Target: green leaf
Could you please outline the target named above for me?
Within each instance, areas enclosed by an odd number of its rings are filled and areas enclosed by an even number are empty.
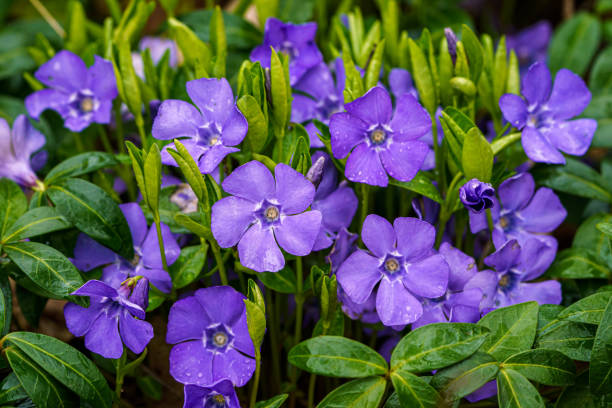
[[[8,178],[0,178],[0,237],[4,237],[7,231],[24,212],[27,208],[27,200],[25,195],[17,184]]]
[[[10,365],[23,388],[32,400],[36,406],[45,407],[76,407],[76,397],[54,379],[40,367],[19,350],[13,347],[8,347],[4,351]]]
[[[488,328],[491,332],[482,345],[480,350],[487,353],[500,360],[503,360],[511,355],[531,348],[534,341],[536,332],[538,315],[538,303],[532,301],[502,308],[494,310],[485,315],[478,323],[478,324]]]
[[[402,406],[420,408],[435,408],[439,399],[439,395],[435,389],[420,377],[417,376],[405,370],[400,370],[391,372],[391,379]]]
[[[393,351],[391,358],[391,367],[393,371],[398,370],[413,372],[425,372],[430,371],[451,365],[468,357],[472,354],[482,345],[489,333],[489,329],[470,323],[438,323],[424,326],[412,331],[402,338]]]
[[[169,273],[172,278],[173,286],[176,290],[182,288],[188,285],[198,278],[204,266],[208,249],[208,244],[204,243],[200,245],[189,246],[182,248],[178,258],[169,268]]]
[[[596,326],[589,324],[577,323],[569,321],[558,321],[550,325],[538,335],[535,347],[547,349],[556,350],[575,360],[584,361],[589,361],[591,358],[591,351],[595,337],[596,330]]]
[[[595,60],[589,78],[589,88],[593,94],[609,94],[612,89],[612,47],[609,46],[600,53]]]
[[[200,204],[204,206],[205,210],[208,209],[209,202],[206,187],[201,173],[197,164],[191,156],[189,152],[179,140],[175,138],[174,143],[176,150],[168,149],[168,151],[175,160],[180,168],[186,180],[192,188],[199,201]]]
[[[258,350],[262,343],[266,328],[266,324],[265,311],[257,304],[247,299],[244,299],[246,309],[247,321],[249,333],[254,345]]]
[[[488,354],[480,352],[476,352],[467,359],[455,365],[438,371],[432,379],[431,385],[439,390],[442,398],[448,403],[459,399],[475,391],[488,382],[495,378],[499,370],[499,363],[493,357]]]
[[[26,288],[22,279],[18,283],[16,290],[16,297],[21,310],[27,322],[34,328],[38,328],[41,316],[45,307],[48,302],[48,296],[40,296],[40,295],[31,291]],[[32,282],[29,286],[35,286]]]
[[[280,408],[289,395],[287,394],[281,394],[269,399],[264,401],[260,401],[256,403],[255,407],[258,408]]]
[[[612,255],[610,246],[606,234],[597,229],[597,225],[603,222],[612,222],[612,214],[595,214],[586,219],[576,231],[572,244],[572,248],[578,248],[593,252],[606,262],[608,267],[608,272],[605,276],[603,273],[599,273],[600,276],[605,277],[610,276],[610,269],[612,269]]]
[[[63,161],[51,169],[45,178],[45,184],[49,185],[69,177],[76,177],[119,164],[114,155],[107,153],[94,151],[92,152],[86,152],[71,157]]]
[[[580,323],[585,323],[599,325],[602,320],[606,306],[612,297],[612,291],[605,291],[603,292],[599,292],[579,300],[566,308],[560,312],[557,318]]]
[[[209,46],[201,40],[196,35],[191,29],[184,24],[173,18],[169,18],[168,22],[172,36],[177,43],[185,59],[186,64],[194,68],[197,66],[205,72],[201,73],[209,74],[211,70],[211,52]],[[203,76],[208,77],[208,75],[204,75]]]
[[[468,59],[470,71],[470,76],[473,82],[477,83],[483,68],[484,59],[483,58],[483,50],[479,40],[472,30],[467,25],[463,24],[462,27],[461,41],[463,42]]]
[[[62,253],[51,247],[35,242],[16,242],[18,243],[7,244],[3,248],[9,257],[29,279],[31,279],[35,284],[44,289],[58,299],[63,299],[81,286],[84,282],[78,271],[74,266]]]
[[[254,280],[250,279],[248,281],[248,296],[247,294],[248,299],[260,308],[265,315],[266,308],[264,298],[262,293],[259,287]]]
[[[61,214],[74,224],[77,228],[95,240],[111,249],[127,259],[133,259],[133,245],[130,230],[124,216],[116,202],[101,188],[91,183],[81,179],[75,179],[69,178],[49,187],[47,191],[49,196]]]
[[[408,39],[408,43],[410,52],[410,59],[412,68],[411,72],[421,101],[423,105],[431,115],[434,115],[437,107],[434,84],[432,74],[425,55],[423,51],[412,39]]]
[[[545,408],[545,403],[537,390],[522,374],[510,369],[501,369],[497,377],[498,391],[498,399],[500,408]]]
[[[401,408],[401,404],[397,392],[393,392],[393,394],[387,399],[385,403],[384,408]]]
[[[554,386],[564,386],[573,384],[576,371],[575,363],[568,357],[556,350],[539,349],[533,349],[513,355],[504,361],[502,365],[502,369],[511,369],[521,374],[528,379],[542,384]]]
[[[385,46],[385,40],[384,38],[376,44],[375,49],[370,59],[366,70],[365,77],[365,85],[366,89],[370,89],[375,86],[379,82],[380,74]]]
[[[123,94],[120,95],[127,106],[130,112],[134,115],[136,123],[142,122],[142,108],[143,100],[139,85],[138,78],[134,69],[133,64],[130,47],[130,41],[123,41],[115,42],[119,52],[119,64],[120,78],[123,85],[117,89],[123,90]]]
[[[272,49],[270,65],[270,84],[271,102],[272,110],[271,115],[278,129],[282,129],[282,133],[288,124],[291,108],[291,90],[288,78],[288,67],[284,62],[286,56],[280,56]],[[282,137],[282,134],[278,134],[277,137]]]
[[[583,408],[604,408],[606,405],[602,398],[594,395],[590,392],[590,388],[588,383],[589,371],[587,370],[577,378],[575,385],[563,389],[554,406],[556,408],[574,408],[578,407]]]
[[[145,159],[143,168],[145,191],[141,191],[146,200],[146,202],[153,213],[154,217],[158,217],[159,205],[159,199],[161,184],[161,156],[157,144],[153,143],[150,148],[148,153]]]
[[[335,377],[360,378],[375,375],[384,375],[387,371],[387,364],[384,358],[374,350],[356,341],[337,336],[319,336],[299,343],[290,350],[288,358],[290,363],[303,370],[316,374]]]
[[[6,236],[2,237],[1,242],[13,242],[63,229],[70,228],[71,224],[53,207],[39,207],[31,210],[22,215],[11,227],[6,233]]]
[[[15,373],[11,373],[4,378],[0,384],[0,404],[4,406],[5,405],[10,403],[19,401],[23,399],[28,398],[28,394],[26,393],[24,389],[21,385]]]
[[[607,279],[610,275],[610,271],[608,266],[604,260],[596,253],[588,249],[582,248],[571,248],[560,251],[551,267],[547,272],[547,276],[566,279],[589,279],[593,278],[602,279]]]
[[[386,387],[386,380],[381,377],[369,377],[367,378],[357,379],[344,384],[335,389],[326,396],[317,406],[317,408],[377,408],[384,395]]]
[[[562,68],[567,68],[581,76],[585,73],[599,45],[601,37],[601,27],[597,18],[587,13],[581,12],[575,15],[570,19],[564,22],[558,27],[551,40],[548,51],[549,55],[549,65],[553,73]]]
[[[276,16],[283,21],[289,21],[295,24],[311,21],[313,17],[313,12],[316,1],[314,0],[280,0],[279,3],[278,12]]]
[[[313,330],[312,337],[323,335],[342,336],[344,335],[344,313],[340,307],[337,308],[331,321],[331,323],[326,333],[323,333],[324,325],[323,319],[320,319],[315,326]]]
[[[87,20],[82,2],[76,1],[70,1],[68,5],[69,23],[67,31],[67,37],[64,45],[66,49],[76,54],[80,54],[87,44],[87,30],[86,32]]]
[[[227,41],[224,23],[224,17],[220,7],[216,6],[214,9],[210,25],[210,31],[211,45],[214,57],[213,75],[218,78],[225,77],[227,50]]]
[[[7,334],[10,330],[12,314],[12,290],[8,278],[8,274],[0,270],[0,335],[3,336]]]
[[[566,158],[566,165],[550,166],[543,167],[533,173],[537,182],[553,189],[577,196],[594,199],[606,202],[612,202],[612,193],[609,192],[604,181],[599,173],[598,173],[589,166],[574,159]]]
[[[610,298],[601,321],[597,330],[592,349],[590,368],[589,381],[592,393],[596,395],[605,395],[607,396],[612,394],[612,298]]]
[[[210,240],[214,239],[211,232],[210,228],[205,226],[191,217],[185,214],[181,213],[176,213],[174,216],[174,221],[200,237],[205,239]]]
[[[594,94],[593,98],[581,116],[597,119],[598,125],[593,138],[592,147],[612,147],[612,93],[607,93],[603,94]],[[590,90],[594,93],[594,90]]]
[[[289,294],[297,293],[297,281],[294,273],[290,267],[286,266],[281,270],[277,272],[268,272],[258,273],[257,277],[263,282],[265,286],[280,293]]]
[[[112,394],[105,379],[93,362],[78,350],[56,338],[32,332],[14,332],[7,335],[4,340],[17,347],[25,354],[60,382],[85,400],[104,404],[101,406],[110,406],[112,402]]]
[[[476,126],[467,132],[463,145],[462,154],[462,165],[465,176],[468,180],[475,178],[484,182],[489,182],[492,175],[493,162],[494,156],[491,146]]]
[[[248,123],[248,130],[245,141],[251,151],[256,153],[260,152],[263,148],[267,139],[268,133],[268,125],[267,120],[260,107],[256,99],[250,95],[244,95],[238,100],[237,105],[245,117]]]
[[[436,202],[441,204],[443,201],[439,191],[429,178],[425,176],[422,172],[419,172],[412,180],[408,182],[403,182],[390,177],[389,184],[409,190],[425,196],[431,199]]]

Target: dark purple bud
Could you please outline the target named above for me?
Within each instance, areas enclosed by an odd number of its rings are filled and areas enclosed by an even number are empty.
[[[323,154],[315,161],[306,174],[306,178],[316,187],[318,186],[321,181],[326,160],[325,156]]]
[[[479,213],[493,206],[493,200],[495,196],[495,191],[491,184],[482,182],[477,179],[472,179],[462,186],[459,191],[460,200],[466,208],[475,213]]]
[[[456,35],[453,31],[453,30],[447,27],[444,31],[447,41],[448,50],[452,60],[454,66],[457,56],[457,39]]]

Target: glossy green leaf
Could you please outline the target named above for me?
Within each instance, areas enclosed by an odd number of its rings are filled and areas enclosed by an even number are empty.
[[[153,143],[150,148],[148,153],[145,159],[143,169],[144,177],[145,191],[142,191],[143,196],[146,197],[146,201],[155,217],[159,210],[159,199],[161,184],[161,180],[162,176],[161,171],[161,156],[157,144]]]
[[[142,106],[143,102],[142,95],[139,85],[138,80],[133,64],[129,41],[122,40],[116,43],[119,53],[119,68],[122,85],[119,89],[123,90],[123,94],[120,95],[130,111],[134,116],[136,121],[142,121]]]
[[[23,388],[36,405],[42,407],[55,407],[59,408],[70,407],[77,407],[76,397],[72,394],[39,366],[18,349],[14,347],[8,347],[4,351],[10,365]]]
[[[441,396],[445,402],[450,403],[463,397],[470,394],[496,377],[499,370],[499,363],[491,355],[477,351],[473,355],[457,364],[438,371],[432,379],[431,385],[439,390]]]
[[[41,316],[48,301],[48,296],[42,296],[27,289],[22,278],[20,279],[16,288],[16,295],[19,306],[25,318],[32,328],[38,328]],[[28,287],[35,286],[32,282]]]
[[[408,182],[403,182],[390,177],[389,184],[409,190],[425,196],[431,199],[436,202],[441,204],[443,201],[439,191],[429,178],[425,176],[422,172],[419,172],[412,180]]]
[[[95,151],[91,152],[86,152],[71,157],[63,161],[51,169],[45,178],[45,184],[49,185],[69,177],[76,177],[96,171],[105,168],[114,166],[119,164],[114,155],[108,153]]]
[[[35,242],[16,242],[18,243],[6,244],[3,248],[9,257],[29,279],[49,293],[53,294],[55,298],[62,299],[80,287],[84,282],[78,271],[74,266],[62,253],[51,247]]]
[[[493,95],[496,101],[504,94],[506,90],[508,70],[507,51],[505,36],[502,36],[498,42],[494,57],[493,66],[493,81],[492,85],[493,89]],[[495,106],[497,111],[498,106]]]
[[[268,125],[267,120],[260,107],[256,99],[250,95],[244,95],[238,100],[237,105],[245,117],[248,123],[248,131],[245,140],[251,151],[256,153],[260,152],[263,148],[267,139],[268,133]]]
[[[410,52],[411,70],[415,84],[419,94],[419,97],[423,105],[431,115],[434,115],[437,107],[433,78],[425,55],[422,49],[410,38],[408,42]]]
[[[19,401],[23,399],[28,398],[28,394],[25,391],[14,372],[10,374],[4,378],[0,384],[0,405],[4,406],[4,405]]]
[[[200,237],[205,239],[210,240],[214,239],[211,232],[210,228],[205,226],[191,217],[185,214],[181,213],[176,213],[174,216],[174,221]]]
[[[580,323],[585,323],[599,325],[602,320],[606,306],[612,297],[612,291],[603,291],[589,296],[579,300],[566,308],[560,312],[557,318]]]
[[[587,370],[577,378],[575,385],[564,388],[558,397],[554,407],[557,408],[574,408],[578,407],[583,408],[600,408],[607,407],[602,397],[595,396],[591,393],[588,381],[589,373]]]
[[[377,408],[384,395],[386,387],[386,380],[381,377],[369,377],[367,378],[357,379],[344,384],[335,389],[326,396],[317,406],[317,408]]]
[[[605,395],[607,396],[612,394],[612,298],[610,298],[596,333],[592,349],[589,380],[591,392],[596,395]]]
[[[532,301],[502,308],[494,310],[485,315],[478,323],[478,324],[488,328],[491,332],[482,345],[480,350],[487,353],[500,360],[503,360],[511,355],[531,348],[534,342],[536,332],[538,315],[538,303]]]
[[[549,65],[553,73],[562,68],[567,68],[579,75],[583,75],[588,67],[590,62],[599,46],[601,35],[601,27],[597,18],[587,13],[582,12],[576,14],[570,19],[562,23],[557,29],[551,40],[548,51],[549,55]]]
[[[258,306],[265,313],[266,309],[264,297],[259,287],[253,279],[248,279],[248,291],[247,298],[252,302]]]
[[[9,229],[15,222],[27,209],[27,199],[19,186],[11,180],[7,178],[0,178],[0,237],[4,237]]]
[[[290,395],[286,394],[281,394],[269,399],[264,401],[260,401],[256,403],[255,408],[280,408],[288,397]]]
[[[220,7],[216,6],[213,10],[213,12],[210,24],[210,40],[212,51],[214,55],[214,62],[212,72],[215,77],[220,78],[225,76],[227,52],[227,41],[223,14]]]
[[[556,350],[539,349],[532,349],[511,356],[504,361],[502,365],[503,369],[511,369],[521,374],[530,380],[543,384],[554,386],[564,386],[573,384],[576,371],[575,363],[568,357]]]
[[[177,43],[185,59],[185,61],[189,66],[194,67],[199,66],[204,72],[202,73],[210,73],[211,57],[211,51],[208,45],[198,38],[194,32],[187,26],[181,22],[171,17],[168,22],[173,37]]]
[[[189,152],[179,140],[175,138],[174,143],[176,150],[168,149],[168,151],[178,164],[186,180],[192,188],[199,201],[204,207],[206,209],[209,203],[205,184],[198,166],[197,164],[191,156]]]
[[[591,351],[595,337],[596,330],[596,326],[589,324],[570,322],[572,321],[559,321],[552,323],[539,333],[535,347],[556,350],[575,360],[584,361],[589,361],[591,358]]]
[[[491,180],[494,156],[491,146],[477,127],[474,127],[467,132],[464,140],[462,152],[462,166],[465,177],[469,180],[474,178],[487,183]]]
[[[583,113],[584,118],[585,117],[596,119],[598,123],[592,142],[592,147],[612,147],[612,93],[595,94],[594,90],[591,90],[594,94],[593,98]]]
[[[31,332],[14,332],[7,335],[4,340],[17,347],[26,355],[56,379],[85,400],[98,402],[105,406],[110,406],[112,401],[112,394],[105,379],[92,361],[75,348],[53,337]]]
[[[484,342],[489,332],[488,328],[469,323],[438,323],[427,325],[412,331],[402,338],[393,351],[391,358],[391,367],[393,371],[400,370],[414,372],[425,372],[430,371],[451,365],[468,357],[476,351]]]
[[[0,269],[0,335],[3,336],[7,334],[10,330],[12,314],[12,302],[13,298],[12,291],[8,278],[8,274],[4,271]]]
[[[69,178],[49,187],[47,191],[49,196],[61,214],[71,222],[80,230],[92,238],[128,259],[133,259],[133,244],[129,227],[117,203],[101,188],[91,183],[81,179],[75,179]]]
[[[262,343],[266,328],[266,324],[265,309],[262,309],[260,305],[248,299],[244,299],[246,310],[247,321],[249,333],[254,345],[258,350]]]
[[[483,68],[484,59],[483,58],[483,50],[479,40],[472,30],[465,24],[462,27],[461,40],[463,43],[468,59],[470,71],[470,76],[475,84],[477,83]]]
[[[181,252],[178,258],[169,268],[169,273],[172,278],[173,286],[176,290],[182,288],[188,285],[198,278],[204,266],[208,249],[208,244],[202,243],[204,244],[185,247],[181,249]]]
[[[265,286],[280,293],[289,294],[297,293],[297,281],[294,272],[288,266],[277,272],[265,272],[257,274],[258,278],[263,282]]]
[[[373,375],[384,375],[387,371],[387,364],[384,358],[374,350],[356,341],[337,336],[319,336],[302,342],[292,348],[289,353],[288,359],[290,363],[303,370],[316,374],[335,377],[356,378],[367,377]]]
[[[383,39],[376,44],[374,52],[369,60],[367,68],[365,74],[365,85],[366,89],[370,89],[375,86],[376,86],[379,81],[385,47],[385,39]]]
[[[66,220],[54,207],[39,207],[31,210],[22,215],[11,227],[0,241],[3,242],[12,242],[64,229],[71,227],[71,223]]]
[[[271,102],[272,110],[271,114],[276,126],[283,131],[288,123],[291,111],[291,90],[288,75],[288,67],[284,62],[286,57],[278,54],[272,49],[270,65],[270,84]],[[282,133],[276,136],[281,137]]]
[[[501,369],[497,377],[498,391],[498,400],[500,408],[544,408],[545,404],[537,389],[521,374],[511,369]]]
[[[568,279],[589,279],[593,278],[602,279],[607,279],[610,275],[610,271],[608,266],[605,261],[596,253],[588,249],[582,248],[571,248],[560,251],[547,273],[548,276],[552,277]]]
[[[387,399],[383,408],[401,408],[401,404],[397,392],[393,392],[389,398]]]
[[[537,336],[544,331],[553,324],[559,320],[556,319],[559,314],[564,308],[562,305],[544,304],[540,305],[538,313],[538,323],[536,336]]]
[[[577,230],[572,243],[572,247],[594,252],[600,259],[605,261],[608,267],[608,274],[598,273],[601,277],[610,276],[610,269],[612,269],[612,257],[611,248],[607,239],[607,235],[598,229],[597,230],[597,225],[604,222],[612,222],[612,214],[595,214],[586,219]]]
[[[420,408],[435,408],[439,399],[439,395],[435,389],[420,377],[404,370],[400,370],[391,372],[391,379],[402,406]]]
[[[598,55],[593,64],[589,78],[589,88],[593,94],[609,94],[612,89],[612,47],[607,47]]]

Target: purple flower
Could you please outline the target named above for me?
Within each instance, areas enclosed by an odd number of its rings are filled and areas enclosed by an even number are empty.
[[[597,126],[597,121],[593,119],[581,119],[569,120],[584,111],[591,99],[591,94],[584,82],[579,76],[566,69],[558,70],[551,91],[551,75],[545,64],[538,62],[531,66],[522,81],[522,92],[524,99],[517,95],[511,94],[505,94],[500,98],[499,105],[505,119],[515,127],[522,131],[522,144],[526,154],[532,161],[557,164],[565,164],[565,159],[561,152],[579,156],[585,154],[590,145]]]
[[[467,209],[475,213],[479,213],[493,206],[493,201],[495,198],[495,191],[491,184],[482,182],[477,179],[472,179],[462,186],[459,191],[460,200]]]
[[[211,388],[221,380],[228,380],[239,387],[247,383],[255,370],[254,349],[248,330],[244,302],[245,296],[228,286],[215,286],[197,290],[194,295],[178,300],[171,308],[168,320],[166,341],[170,344],[175,344],[170,353],[170,373],[178,382]]]
[[[191,104],[180,100],[165,100],[161,105],[153,123],[152,132],[153,137],[162,140],[169,140],[179,138],[186,138],[180,141],[193,157],[202,173],[208,174],[212,172],[228,154],[239,151],[235,146],[241,143],[247,133],[248,125],[246,119],[236,106],[232,90],[226,79],[202,78],[187,82],[186,87],[189,96],[198,109]],[[166,149],[174,147],[170,144],[162,149],[162,162],[168,165],[177,166],[176,162],[170,155]]]
[[[0,118],[0,177],[5,177],[10,179],[25,187],[31,187],[37,184],[38,179],[32,167],[42,167],[46,158],[46,152],[42,152],[35,155],[31,158],[32,154],[41,148],[45,143],[45,137],[37,130],[30,123],[25,115],[19,115],[14,121],[12,130],[5,119]]]
[[[451,57],[451,58],[453,65],[456,63],[457,55],[457,39],[456,35],[452,29],[448,27],[444,29],[444,33],[446,38],[448,51]]]
[[[337,234],[332,248],[326,259],[329,264],[330,264],[332,273],[336,273],[339,267],[349,255],[357,249],[356,242],[359,235],[349,232],[346,228],[342,228]]]
[[[414,86],[410,72],[404,69],[398,68],[393,68],[389,73],[388,80],[390,89],[395,98],[398,99],[405,94],[410,94],[417,98],[418,98],[418,92]]]
[[[348,317],[354,320],[360,320],[365,323],[370,324],[378,323],[380,319],[376,310],[376,291],[372,292],[365,302],[361,303],[354,303],[342,288],[341,286],[338,286],[337,295],[343,311]]]
[[[259,61],[264,68],[270,68],[271,48],[288,55],[290,59],[289,64],[290,85],[295,85],[306,71],[323,61],[323,57],[315,42],[315,37],[317,28],[317,24],[312,22],[296,25],[289,23],[285,23],[275,18],[269,18],[266,22],[265,27],[263,44],[258,46],[251,52],[250,59],[253,61]]]
[[[365,302],[379,282],[376,298],[376,310],[383,324],[389,326],[396,326],[411,323],[420,318],[423,312],[420,298],[437,298],[445,294],[448,282],[449,268],[441,255],[435,253],[433,246],[435,238],[435,231],[433,225],[415,218],[401,217],[395,219],[393,226],[384,218],[371,214],[364,221],[361,237],[363,242],[370,252],[359,249],[348,257],[337,272],[338,281],[349,298],[354,302],[360,304]]]
[[[552,27],[549,21],[541,21],[524,29],[513,35],[506,36],[506,45],[509,50],[514,50],[517,56],[521,68],[525,68],[536,62],[546,62],[548,46],[552,35]]]
[[[321,213],[315,210],[305,211],[313,201],[315,194],[315,187],[304,176],[285,164],[278,164],[275,168],[275,176],[259,161],[251,161],[235,169],[222,183],[223,189],[231,195],[216,202],[212,208],[211,228],[214,237],[222,248],[234,247],[237,243],[240,261],[243,266],[259,272],[269,271],[276,272],[284,267],[285,261],[279,246],[292,255],[303,256],[310,254],[321,227]]]
[[[388,174],[399,181],[409,181],[417,174],[428,152],[427,144],[417,140],[431,130],[431,121],[429,115],[412,95],[404,94],[398,99],[394,116],[389,93],[383,88],[378,86],[373,88],[363,96],[345,105],[346,112],[334,114],[330,121],[331,145],[334,156],[340,159],[350,154],[346,163],[345,176],[352,181],[385,187],[388,183]]]
[[[556,194],[551,189],[543,187],[537,190],[534,195],[535,183],[530,173],[521,173],[504,181],[498,188],[499,201],[494,198],[491,213],[494,225],[494,230],[492,236],[495,246],[500,247],[511,239],[516,239],[523,248],[537,244],[528,241],[540,241],[546,244],[537,258],[539,262],[547,266],[553,261],[557,248],[556,238],[543,234],[551,232],[559,226],[565,218],[567,213]],[[475,233],[487,228],[486,214],[469,212],[471,232]]]
[[[240,408],[240,404],[232,384],[229,380],[225,380],[208,387],[201,387],[194,385],[186,385],[184,388],[184,398],[185,400],[183,408]]]
[[[435,299],[423,299],[423,314],[412,326],[412,330],[431,323],[444,322],[476,322],[480,317],[480,305],[483,293],[477,286],[464,290],[464,286],[478,273],[475,260],[447,243],[442,243],[439,251],[449,267],[449,277],[447,291],[443,296]]]
[[[111,250],[101,245],[85,234],[80,234],[74,249],[74,258],[73,262],[77,268],[83,271],[88,271],[100,266],[105,266],[102,275],[102,280],[113,287],[118,287],[127,277],[142,276],[147,278],[153,286],[164,292],[169,293],[172,287],[172,282],[168,273],[163,267],[155,225],[148,228],[146,219],[138,203],[129,203],[119,205],[129,225],[134,246],[134,259],[130,260],[125,259]],[[180,253],[180,249],[173,235],[168,227],[162,223],[161,227],[167,263],[170,265],[175,262]]]
[[[331,160],[327,154],[322,152],[316,152],[312,157],[315,161],[321,158],[325,160],[323,167],[322,179],[316,190],[314,199],[311,205],[311,208],[320,212],[322,216],[321,228],[313,247],[313,251],[317,251],[331,246],[338,232],[342,229],[348,228],[358,207],[358,200],[352,188],[344,181],[337,185],[337,172]]]
[[[139,44],[139,50],[142,51],[149,50],[152,62],[156,65],[158,64],[166,52],[169,51],[169,56],[168,65],[175,68],[178,64],[179,55],[178,54],[178,48],[174,40],[158,37],[147,36],[142,38]],[[144,65],[141,53],[133,52],[132,55],[132,61],[136,73],[141,79],[145,79],[144,69]]]
[[[104,282],[96,280],[90,280],[71,294],[77,296],[90,296],[90,305],[87,309],[72,303],[67,303],[64,308],[64,313],[68,330],[77,337],[85,336],[85,345],[87,349],[106,358],[116,359],[121,357],[123,353],[123,344],[136,354],[140,354],[144,349],[153,336],[153,328],[151,324],[145,321],[145,313],[148,303],[148,282],[146,278],[137,279],[131,279],[123,283],[116,289]]]
[[[65,127],[75,132],[80,132],[93,122],[104,124],[110,123],[111,117],[112,101],[117,95],[116,81],[112,63],[95,55],[94,65],[88,68],[80,57],[70,51],[62,50],[37,70],[35,76],[40,82],[49,87],[29,95],[24,101],[29,115],[37,119],[45,109],[52,109],[59,113],[64,120]]]
[[[494,268],[496,271],[482,271],[476,274],[465,286],[466,290],[472,288],[479,288],[484,294],[480,308],[486,312],[498,308],[529,301],[536,301],[541,304],[561,304],[561,286],[559,282],[553,280],[530,283],[526,282],[537,278],[544,273],[549,264],[542,268],[542,263],[539,258],[545,243],[535,240],[530,241],[529,245],[522,249],[517,240],[509,240],[494,253],[485,258],[485,264]]]
[[[293,94],[292,109],[292,121],[300,123],[316,119],[328,125],[330,117],[335,113],[343,111],[344,100],[343,93],[345,85],[345,76],[344,67],[341,59],[337,58],[334,63],[334,68],[336,81],[334,82],[330,68],[323,62],[319,63],[305,73],[293,88],[301,92]],[[310,122],[305,126],[309,134],[311,147],[325,147],[317,136],[318,129]]]

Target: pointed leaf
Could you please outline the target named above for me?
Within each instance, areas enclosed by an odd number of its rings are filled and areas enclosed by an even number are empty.
[[[377,408],[384,395],[386,387],[386,380],[381,377],[367,377],[369,378],[357,379],[344,384],[330,392],[317,406],[317,408]]]
[[[537,389],[523,376],[519,373],[510,369],[501,369],[497,377],[498,391],[498,399],[500,408],[544,408],[545,404]]]
[[[391,372],[391,379],[402,406],[418,408],[435,408],[439,399],[439,395],[434,388],[421,378],[405,370],[400,370]]]
[[[63,161],[50,170],[45,179],[45,184],[49,185],[69,177],[76,177],[96,171],[105,168],[114,166],[119,164],[114,155],[103,152],[92,151],[79,154],[71,157]]]
[[[475,391],[496,377],[499,370],[499,363],[491,355],[480,352],[476,352],[467,359],[455,365],[438,371],[432,379],[431,385],[440,391],[441,396],[446,402],[451,403]]]
[[[2,242],[12,242],[68,228],[72,226],[70,222],[64,217],[53,207],[39,207],[31,210],[22,215],[11,227],[6,233],[6,236],[2,237]]]
[[[575,363],[568,357],[556,350],[539,349],[533,349],[513,355],[504,361],[502,365],[503,369],[511,369],[521,374],[530,380],[543,384],[554,386],[564,386],[573,384],[576,371]]]

